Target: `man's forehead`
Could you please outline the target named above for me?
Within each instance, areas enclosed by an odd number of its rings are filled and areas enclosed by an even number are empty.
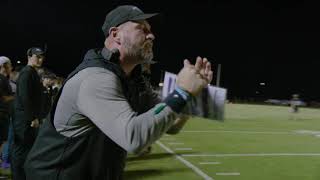
[[[138,20],[136,21],[129,21],[123,24],[124,25],[128,25],[136,27],[145,27],[149,29],[151,28],[151,25],[145,20]]]
[[[147,22],[149,21],[143,20],[142,20],[140,24],[141,25],[147,27],[149,30],[151,27],[151,25]]]

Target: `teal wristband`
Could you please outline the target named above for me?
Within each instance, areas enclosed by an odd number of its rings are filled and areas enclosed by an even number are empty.
[[[191,98],[191,94],[177,86],[175,89],[184,100],[187,101]]]

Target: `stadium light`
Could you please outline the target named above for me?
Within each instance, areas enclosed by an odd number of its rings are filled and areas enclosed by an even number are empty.
[[[265,86],[266,84],[263,82],[260,83],[261,86]]]
[[[21,62],[22,61],[17,61],[17,64],[20,64]]]

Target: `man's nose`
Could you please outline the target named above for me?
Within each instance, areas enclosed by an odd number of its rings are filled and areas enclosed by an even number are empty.
[[[150,34],[149,32],[146,38],[153,41],[155,38],[154,34],[150,32]]]

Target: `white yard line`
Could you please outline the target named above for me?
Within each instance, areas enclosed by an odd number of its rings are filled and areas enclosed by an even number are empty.
[[[187,157],[255,157],[272,156],[320,156],[320,153],[259,153],[255,154],[183,154],[180,156]]]
[[[198,164],[205,165],[217,165],[222,163],[219,162],[201,162]]]
[[[216,175],[221,176],[238,176],[241,174],[237,172],[230,172],[228,173],[216,173]]]
[[[253,134],[298,134],[294,132],[284,132],[268,131],[270,132],[266,131],[239,131],[223,130],[184,130],[186,131],[182,131],[180,132],[189,133],[236,133]]]
[[[175,148],[175,150],[180,151],[189,151],[193,149],[191,148]]]
[[[314,136],[318,138],[320,137],[320,131],[308,130],[298,130],[294,131],[295,133],[305,135],[310,135]]]
[[[175,139],[173,138],[167,137],[169,138],[163,138],[160,140],[165,141],[175,141]]]
[[[320,131],[306,130],[298,130],[294,131],[295,133],[302,134],[308,134],[311,135],[309,134],[314,135],[319,135],[320,133]]]
[[[203,179],[208,180],[214,180],[213,178],[209,176],[194,165],[179,155],[178,155],[173,151],[169,148],[159,141],[155,142],[162,148],[169,153],[173,155],[180,161],[188,167],[192,169],[192,170],[203,178]]]
[[[184,145],[184,143],[176,142],[170,142],[166,144],[173,145]]]

